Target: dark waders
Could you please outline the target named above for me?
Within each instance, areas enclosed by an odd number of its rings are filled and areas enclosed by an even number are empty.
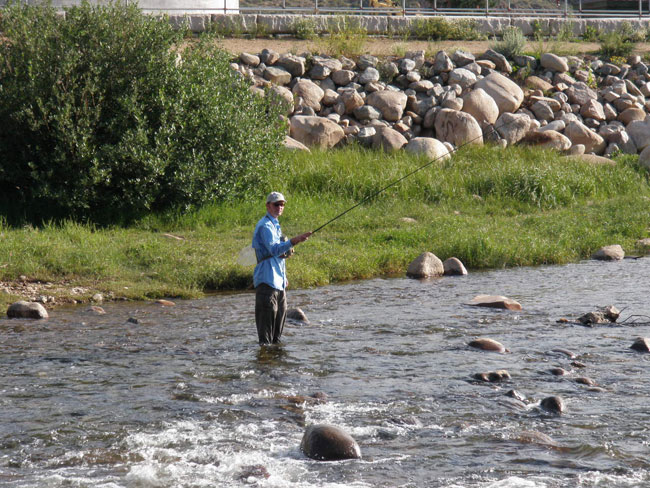
[[[283,290],[278,290],[262,282],[256,289],[255,316],[259,342],[260,345],[278,343],[282,334],[286,316],[287,305],[286,298],[286,292]]]

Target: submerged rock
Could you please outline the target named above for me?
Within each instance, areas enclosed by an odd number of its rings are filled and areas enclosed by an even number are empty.
[[[568,371],[560,367],[554,367],[549,370],[550,373],[555,376],[563,376],[568,374]]]
[[[7,311],[7,316],[10,318],[22,318],[41,319],[48,318],[48,312],[42,304],[35,302],[19,301],[10,305]]]
[[[552,396],[543,399],[540,403],[540,407],[545,410],[553,413],[562,414],[565,410],[565,406],[564,402],[561,397],[557,396]]]
[[[523,431],[517,436],[516,440],[523,443],[539,445],[549,447],[558,447],[558,444],[549,436],[540,432],[536,431]]]
[[[638,337],[634,342],[630,348],[637,351],[642,352],[650,352],[650,338],[646,338]]]
[[[611,323],[616,322],[620,315],[620,311],[613,305],[610,305],[605,307],[601,307],[596,311],[587,313],[583,315],[578,318],[578,322],[584,325],[590,326],[594,324]]]
[[[514,310],[522,310],[521,304],[515,301],[504,296],[482,295],[478,295],[472,299],[469,305],[483,307],[487,307],[503,309]]]
[[[474,374],[473,378],[480,381],[494,383],[503,381],[511,379],[511,376],[507,370],[495,370],[497,371],[478,373]]]
[[[287,313],[286,317],[289,319],[296,321],[302,322],[309,325],[309,321],[306,315],[302,309],[298,308],[292,308],[288,310],[287,309]]]
[[[502,353],[506,352],[506,348],[502,344],[497,341],[487,338],[480,338],[471,341],[468,345],[471,347],[487,351],[497,352]]]
[[[589,312],[579,317],[578,320],[581,324],[588,326],[595,324],[609,323],[610,321],[605,317],[603,313],[599,312]]]
[[[355,459],[361,458],[361,454],[360,449],[357,443],[349,434],[338,427],[326,424],[319,424],[317,425],[310,425],[306,430],[303,436],[300,447],[304,454],[310,458],[317,460],[332,460]]]
[[[588,377],[579,377],[575,379],[576,383],[583,384],[589,386],[596,386],[597,384],[594,380]]]
[[[506,396],[517,400],[521,402],[525,403],[527,399],[526,398],[525,396],[516,390],[513,389],[506,392]]]

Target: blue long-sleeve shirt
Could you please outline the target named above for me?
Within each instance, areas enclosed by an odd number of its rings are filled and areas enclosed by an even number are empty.
[[[254,271],[254,286],[264,283],[278,290],[284,290],[287,285],[285,260],[279,256],[287,252],[293,246],[289,240],[282,242],[281,240],[282,234],[279,222],[268,213],[259,220],[255,228],[252,241],[252,246],[255,250],[258,262]],[[272,256],[267,259],[263,259],[268,256]]]

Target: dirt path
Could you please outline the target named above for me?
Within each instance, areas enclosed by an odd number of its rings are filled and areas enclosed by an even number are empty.
[[[404,41],[392,39],[370,39],[366,40],[364,47],[364,52],[378,56],[391,56],[411,50],[424,50],[428,54],[434,54],[440,50],[462,49],[476,55],[484,53],[494,41],[440,41],[436,42],[418,41]],[[317,41],[310,41],[289,38],[285,39],[223,39],[218,41],[222,48],[235,55],[244,52],[257,54],[265,48],[270,48],[280,53],[290,52],[295,53],[309,52],[316,53],[322,51],[322,44]],[[562,43],[553,41],[544,43],[543,49],[547,51],[562,55],[580,55],[597,52],[601,44],[590,42]],[[635,53],[643,55],[650,52],[650,43],[640,43],[636,45]],[[540,51],[539,43],[529,42],[525,50],[531,52]]]

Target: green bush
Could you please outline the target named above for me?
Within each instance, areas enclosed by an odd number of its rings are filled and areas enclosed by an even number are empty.
[[[506,28],[503,32],[501,41],[497,41],[492,44],[492,49],[510,59],[523,53],[526,45],[526,39],[520,28],[512,26]]]
[[[309,18],[297,18],[293,23],[292,27],[296,38],[306,40],[312,40],[317,37],[317,33],[316,24],[314,20]]]
[[[595,42],[599,40],[599,36],[600,36],[599,30],[595,27],[591,25],[585,25],[583,34],[582,35],[583,40],[590,42]]]
[[[328,36],[321,37],[317,39],[317,43],[321,51],[328,55],[336,57],[343,55],[347,57],[356,57],[362,54],[365,50],[366,44],[368,40],[368,33],[366,29],[362,27],[358,19],[351,16],[336,16],[332,25],[335,26],[332,33]]]
[[[627,57],[631,54],[639,37],[637,33],[633,29],[629,23],[622,23],[616,30],[602,33],[600,36],[600,52],[603,56],[610,57],[616,56]]]
[[[478,30],[478,24],[475,20],[469,19],[449,21],[442,17],[431,17],[427,18],[415,18],[410,36],[417,39],[432,40],[480,40],[486,37]]]
[[[64,20],[51,7],[11,6],[2,13],[0,28],[7,40],[0,45],[0,209],[11,221],[23,219],[34,221],[68,218],[105,223],[127,222],[151,211],[177,211],[242,194],[263,179],[277,156],[283,130],[277,110],[248,90],[248,84],[229,67],[229,56],[206,41],[191,42],[180,52],[182,32],[171,29],[168,20],[142,14],[137,7],[118,4],[101,7],[86,4],[68,9]]]

